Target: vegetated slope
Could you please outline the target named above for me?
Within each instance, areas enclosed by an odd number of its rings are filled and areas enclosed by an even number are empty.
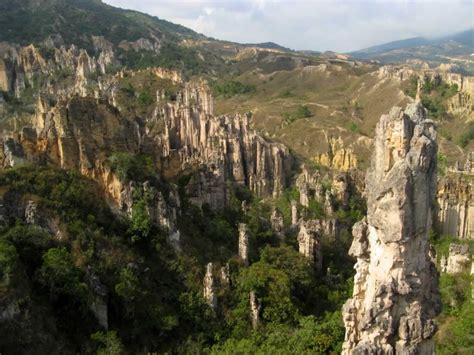
[[[152,39],[161,39],[165,36],[175,37],[184,36],[195,38],[200,37],[197,33],[184,27],[150,16],[134,11],[118,9],[103,3],[98,0],[1,0],[0,5],[0,41],[7,41],[24,45],[43,42],[51,36],[56,37],[60,35],[66,45],[74,44],[82,49],[91,47],[91,36],[103,36],[108,40],[117,45],[122,41],[135,41],[141,38]]]
[[[422,45],[426,45],[430,43],[428,39],[421,37],[416,37],[414,38],[404,39],[370,47],[349,53],[354,57],[364,59],[368,59],[376,54],[398,49],[407,48],[417,47]]]
[[[392,70],[403,70],[403,66],[382,68],[378,65],[348,60],[330,60],[319,57],[308,57],[301,55],[287,55],[263,51],[243,53],[231,62],[228,72],[215,81],[216,109],[218,113],[233,112],[251,112],[253,125],[267,136],[286,144],[298,155],[317,164],[346,169],[357,159],[356,166],[361,169],[366,168],[375,125],[382,114],[387,113],[388,108],[394,106],[404,107],[408,102],[416,99],[418,83],[421,87],[420,98],[439,128],[440,154],[447,159],[444,164],[452,165],[458,160],[462,161],[472,147],[472,125],[468,123],[473,110],[469,102],[470,92],[459,93],[460,85],[447,82],[442,71],[406,67],[408,74],[400,76],[388,74]],[[464,90],[470,90],[469,78],[465,77]],[[458,81],[462,77],[454,75]],[[351,163],[346,162],[349,155]]]

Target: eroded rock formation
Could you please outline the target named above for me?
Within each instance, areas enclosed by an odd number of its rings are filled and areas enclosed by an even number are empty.
[[[319,220],[311,220],[306,222],[302,221],[300,224],[300,229],[297,237],[299,248],[299,252],[303,255],[310,260],[310,261],[314,266],[316,270],[320,271],[322,268],[321,236],[321,224]]]
[[[456,244],[452,243],[449,247],[449,252],[448,257],[445,264],[445,271],[449,274],[453,274],[466,273],[470,272],[471,266],[471,254],[469,249],[469,245],[465,244]]]
[[[440,180],[438,184],[438,194],[437,198],[439,211],[438,212],[439,229],[442,234],[462,239],[472,239],[474,236],[474,201],[472,193],[472,187],[468,177],[463,176],[459,174],[453,174],[445,177]]]
[[[36,112],[28,126],[5,133],[1,139],[0,161],[6,166],[20,165],[25,161],[50,162],[62,168],[74,169],[98,181],[119,206],[122,184],[112,172],[107,159],[115,152],[126,152],[132,154],[146,154],[153,157],[156,168],[166,178],[173,178],[186,171],[193,174],[186,189],[190,199],[196,205],[208,204],[215,209],[224,207],[229,199],[228,181],[246,185],[253,192],[261,196],[278,196],[288,184],[288,178],[292,165],[292,157],[284,145],[267,141],[250,128],[247,115],[213,117],[213,99],[207,86],[202,83],[185,84],[176,73],[153,68],[148,75],[173,81],[180,89],[174,101],[158,101],[152,115],[144,118],[129,118],[124,107],[116,100],[120,80],[124,75],[135,76],[136,72],[121,72],[108,80],[107,85],[103,82],[93,89],[99,99],[78,91],[59,96],[57,100],[42,94],[37,103]],[[163,97],[164,93],[158,92],[157,97]]]
[[[239,232],[238,249],[238,253],[239,257],[244,263],[244,264],[248,265],[249,259],[248,261],[249,255],[249,237],[247,225],[243,223],[239,223]]]
[[[435,315],[440,311],[440,302],[437,287],[437,272],[429,254],[428,233],[431,227],[436,190],[436,134],[433,123],[425,118],[425,112],[421,104],[411,104],[405,111],[395,107],[388,114],[381,117],[375,132],[375,144],[371,166],[367,173],[366,190],[368,210],[367,219],[355,224],[353,231],[354,239],[349,253],[357,258],[353,297],[347,301],[343,308],[343,314],[346,332],[343,354],[434,354]]]
[[[204,279],[204,283],[203,296],[207,304],[208,304],[214,311],[217,306],[217,298],[215,293],[215,289],[213,271],[213,263],[208,263],[206,267],[206,273]]]

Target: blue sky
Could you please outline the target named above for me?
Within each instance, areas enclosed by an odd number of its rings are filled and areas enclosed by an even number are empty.
[[[293,49],[330,50],[345,52],[391,41],[419,36],[436,37],[464,30],[474,26],[474,0],[442,0],[434,1],[412,0],[393,0],[389,1],[371,0],[340,0],[169,0],[103,0],[109,4],[120,7],[138,10],[185,26],[211,37],[243,43],[275,42]]]

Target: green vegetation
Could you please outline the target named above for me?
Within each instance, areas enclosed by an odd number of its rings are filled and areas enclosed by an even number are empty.
[[[0,229],[0,264],[2,268],[0,294],[17,303],[21,313],[14,321],[0,323],[0,331],[11,335],[0,340],[0,347],[8,351],[21,343],[28,347],[34,344],[39,352],[52,353],[60,347],[78,352],[117,353],[138,353],[146,349],[150,351],[187,353],[200,352],[220,353],[245,348],[251,353],[260,353],[296,350],[301,353],[340,351],[344,334],[340,308],[351,292],[354,262],[345,255],[351,239],[324,240],[323,270],[331,268],[331,277],[315,271],[310,263],[295,250],[296,236],[289,232],[287,244],[280,245],[268,222],[272,204],[278,205],[288,221],[291,200],[297,197],[295,191],[288,191],[277,201],[256,200],[247,189],[228,183],[232,203],[222,211],[210,211],[206,205],[200,210],[188,203],[184,190],[180,188],[183,212],[178,222],[182,240],[182,252],[177,256],[166,242],[166,236],[151,219],[148,210],[154,198],[150,191],[137,188],[131,217],[119,217],[111,213],[93,182],[74,173],[46,168],[23,167],[0,172],[0,188],[5,191],[4,199],[16,204],[24,196],[34,197],[44,216],[56,223],[62,238],[57,238],[46,228],[25,225],[19,220],[11,220],[6,227]],[[216,269],[228,263],[232,286],[217,288],[218,306],[214,314],[202,299],[203,269],[210,260]],[[109,332],[101,330],[90,308],[95,296],[91,278],[92,272],[106,288],[109,319]],[[149,177],[147,164],[135,164],[140,158],[114,154],[114,169],[125,179],[136,176]],[[248,225],[251,247],[251,266],[245,267],[236,257],[238,232],[236,226],[243,221]],[[253,330],[249,317],[249,291],[254,291],[262,304],[261,321],[257,330]],[[167,183],[155,177],[151,184],[167,198]],[[306,213],[317,216],[322,212],[320,206],[310,205]],[[243,213],[241,207],[242,200],[247,201],[247,213]],[[183,187],[192,177],[179,179]]]
[[[446,155],[442,154],[443,153],[438,152],[437,157],[437,161],[438,173],[440,176],[444,176],[446,173],[448,167]]]
[[[290,124],[294,122],[299,119],[312,117],[312,115],[313,115],[308,106],[304,105],[301,105],[292,113],[285,112],[283,115],[287,124]]]
[[[233,80],[220,84],[214,85],[214,92],[218,95],[224,96],[225,98],[229,98],[236,95],[250,94],[256,92],[256,87],[253,85],[244,84],[238,81]]]
[[[177,45],[173,43],[165,43],[161,48],[159,53],[151,50],[141,50],[137,51],[133,50],[124,50],[119,47],[117,51],[118,57],[123,65],[130,69],[136,70],[149,68],[152,67],[160,67],[178,70],[188,75],[194,75],[200,73],[205,72],[207,67],[205,62],[199,58],[195,50]]]
[[[192,37],[199,37],[196,33],[181,26],[172,24],[157,18],[135,12],[112,7],[96,0],[47,0],[40,3],[27,0],[4,0],[0,6],[0,41],[8,41],[24,45],[42,42],[50,36],[54,36],[60,34],[67,45],[74,44],[84,48],[93,50],[91,36],[103,36],[114,44],[119,44],[122,40],[135,41],[141,38],[151,38],[150,32],[154,35],[159,37],[162,31],[173,39],[179,35],[184,35]],[[51,18],[57,18],[59,21],[51,21]]]
[[[459,145],[463,148],[464,148],[468,145],[470,141],[474,139],[474,122],[468,122],[467,125],[466,129],[464,130],[459,139]]]
[[[438,78],[433,79],[428,77],[422,82],[420,95],[422,104],[428,111],[431,117],[435,119],[440,119],[447,118],[446,100],[455,95],[458,91],[458,87],[456,84],[450,85]],[[415,98],[418,91],[418,77],[414,75],[409,79],[408,85],[404,91],[406,95]]]
[[[404,93],[408,96],[413,97],[411,98],[415,99],[417,94],[418,88],[418,76],[414,75],[412,75],[408,83],[408,87],[404,90]]]
[[[471,354],[474,350],[474,331],[472,327],[474,323],[474,304],[472,301],[472,285],[474,278],[467,272],[463,274],[451,275],[444,273],[441,274],[439,287],[443,306],[443,311],[438,318],[439,330],[435,338],[437,354]],[[438,263],[442,255],[447,257],[449,252],[449,246],[451,243],[462,244],[469,244],[471,252],[474,251],[474,241],[461,240],[448,236],[439,236],[435,233],[432,233],[430,242],[435,246]]]

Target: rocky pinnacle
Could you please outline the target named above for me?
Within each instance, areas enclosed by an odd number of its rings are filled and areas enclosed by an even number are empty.
[[[352,230],[354,238],[349,253],[357,258],[353,297],[346,302],[343,308],[343,315],[346,331],[342,354],[434,354],[434,343],[433,336],[436,331],[435,317],[440,311],[440,301],[437,287],[438,275],[429,253],[428,233],[431,227],[436,191],[436,159],[437,155],[436,132],[433,122],[425,118],[425,109],[418,103],[408,105],[405,111],[395,106],[388,115],[382,116],[376,128],[374,149],[371,165],[366,177],[366,192],[368,209],[367,218],[357,223]]]

